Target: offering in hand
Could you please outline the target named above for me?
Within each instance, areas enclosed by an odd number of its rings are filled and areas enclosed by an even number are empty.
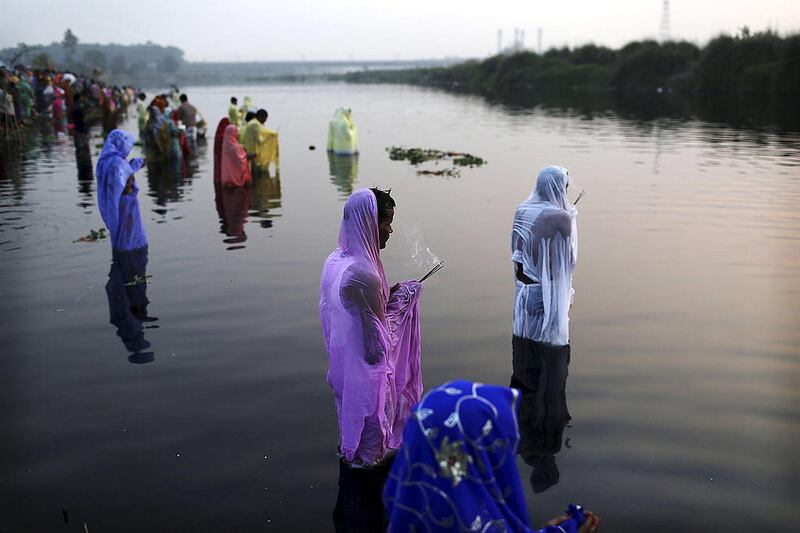
[[[425,280],[438,272],[442,269],[443,269],[444,261],[439,261],[433,268],[420,279],[419,280],[420,283],[424,282]]]

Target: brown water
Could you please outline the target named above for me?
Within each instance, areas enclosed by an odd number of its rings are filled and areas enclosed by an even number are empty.
[[[424,270],[411,260],[419,236],[448,266],[428,283],[423,299],[424,381],[430,387],[455,377],[508,385],[512,370],[511,311],[513,292],[508,239],[514,208],[531,190],[537,169],[548,164],[563,164],[586,194],[579,205],[580,242],[566,396],[570,419],[547,469],[547,490],[535,494],[528,480],[533,468],[519,461],[534,524],[557,514],[570,502],[582,503],[603,517],[605,531],[792,531],[799,473],[800,273],[800,134],[741,129],[689,119],[628,120],[611,112],[590,117],[564,110],[521,110],[417,88],[330,85],[186,89],[191,99],[215,127],[231,95],[246,93],[271,112],[268,125],[281,130],[281,177],[260,182],[250,194],[215,200],[210,146],[201,148],[192,177],[139,174],[140,199],[150,242],[147,261],[149,314],[160,318],[140,331],[151,346],[134,363],[109,317],[110,244],[72,242],[102,225],[85,161],[78,165],[72,139],[30,130],[28,152],[18,161],[5,161],[0,190],[0,305],[3,345],[0,369],[0,531],[79,531],[84,520],[92,531],[328,531],[336,495],[336,423],[317,314],[321,262],[335,245],[343,199],[352,189],[375,185],[391,188],[396,201],[395,232],[382,256],[390,280],[413,278]],[[390,161],[384,149],[394,144],[466,151],[488,159],[487,167],[463,170],[460,178],[417,176],[409,164]],[[328,121],[339,104],[351,105],[362,138],[359,161],[329,160],[324,149]],[[101,139],[92,140],[93,165]]]

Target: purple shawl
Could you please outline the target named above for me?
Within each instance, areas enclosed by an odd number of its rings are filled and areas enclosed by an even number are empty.
[[[375,197],[368,188],[353,193],[344,205],[344,215],[339,234],[339,247],[329,255],[323,268],[320,290],[320,318],[329,360],[327,380],[334,393],[340,432],[340,454],[349,463],[372,465],[381,461],[401,446],[403,425],[421,396],[419,302],[423,286],[415,281],[404,282],[391,295],[380,258],[377,205]]]
[[[137,158],[127,161],[126,159],[134,145],[134,137],[129,133],[115,128],[107,137],[96,167],[98,207],[104,222],[108,228],[113,250],[132,250],[147,246],[148,240],[141,220],[137,195],[139,188],[133,181],[131,194],[123,194],[128,178],[145,164],[142,158]]]

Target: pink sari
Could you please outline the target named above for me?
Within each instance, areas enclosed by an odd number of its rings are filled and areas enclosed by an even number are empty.
[[[346,202],[339,237],[339,247],[329,255],[323,268],[320,291],[320,316],[325,344],[329,355],[328,382],[334,393],[340,432],[340,453],[346,462],[374,466],[399,448],[402,441],[402,428],[411,411],[411,407],[419,401],[422,390],[420,366],[421,342],[419,323],[419,301],[423,286],[415,281],[404,282],[391,295],[380,258],[377,207],[376,199],[370,189],[362,189],[353,193]]]
[[[221,169],[220,178],[222,186],[233,187],[238,187],[253,183],[249,163],[247,159],[245,149],[239,144],[238,137],[238,127],[230,125],[225,128],[221,158]]]
[[[214,154],[214,181],[215,185],[221,183],[221,157],[225,130],[230,123],[229,118],[222,118],[219,123],[215,134],[213,154]]]

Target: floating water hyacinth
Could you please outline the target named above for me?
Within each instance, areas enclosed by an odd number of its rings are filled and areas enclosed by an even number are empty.
[[[485,159],[467,153],[418,148],[406,148],[398,146],[393,146],[385,149],[389,152],[389,158],[396,161],[401,160],[406,160],[414,166],[427,162],[433,161],[438,165],[438,161],[450,160],[454,166],[434,170],[426,169],[418,170],[416,174],[421,175],[450,176],[455,177],[460,176],[460,170],[456,167],[471,167],[486,165]]]
[[[88,235],[75,240],[72,242],[94,242],[101,239],[105,239],[107,236],[106,232],[106,228],[101,228],[96,231],[91,229]]]
[[[149,284],[152,277],[151,275],[142,276],[136,273],[133,278],[130,282],[125,283],[125,286],[135,286],[141,284]]]

